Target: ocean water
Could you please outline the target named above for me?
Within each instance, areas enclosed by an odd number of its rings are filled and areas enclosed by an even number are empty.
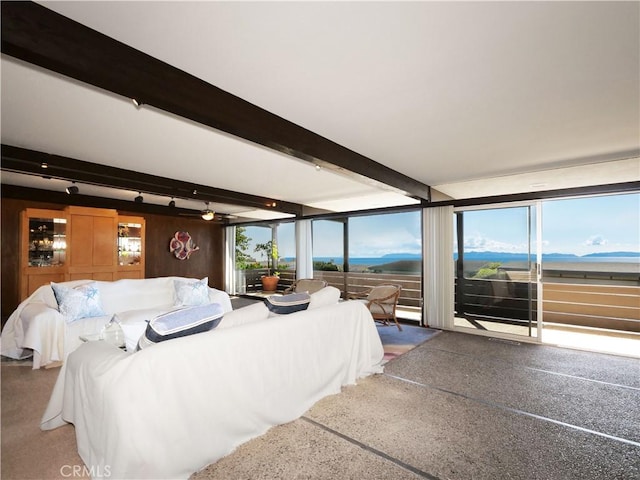
[[[640,264],[640,256],[631,257],[587,256],[581,256],[552,254],[550,255],[543,255],[543,262],[563,263],[621,263]],[[505,264],[511,262],[526,262],[528,258],[526,254],[505,254],[487,252],[483,252],[478,255],[471,254],[465,256],[465,260],[474,261],[499,262]],[[414,256],[396,256],[392,257],[356,257],[348,259],[351,265],[365,265],[374,266],[404,260],[420,262],[422,258]],[[312,261],[321,261],[328,262],[332,260],[336,265],[343,265],[343,257],[314,257]],[[292,257],[284,261],[295,261]],[[534,255],[531,260],[536,260]],[[458,256],[454,255],[454,261]]]

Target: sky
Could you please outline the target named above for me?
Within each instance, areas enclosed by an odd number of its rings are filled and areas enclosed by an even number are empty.
[[[569,253],[581,256],[585,254],[618,251],[640,252],[640,194],[619,195],[542,201],[542,253]],[[527,251],[527,224],[526,207],[510,208],[465,212],[465,250],[470,251],[490,251],[518,253]],[[535,253],[535,242],[531,251]],[[531,222],[535,227],[535,219]]]
[[[577,255],[600,252],[623,251],[640,252],[640,193],[608,196],[546,201],[542,202],[543,253],[571,253]],[[421,232],[420,211],[349,218],[349,248],[351,257],[379,257],[392,253],[421,253]],[[498,209],[465,211],[465,247],[467,251],[490,251],[520,253],[527,251],[527,207],[513,207]],[[314,222],[314,257],[342,257],[342,223],[322,220]],[[295,236],[293,223],[280,224],[278,231],[279,257],[295,257]],[[270,240],[270,230],[266,228],[249,227],[253,244]]]
[[[567,200],[546,201],[543,206],[543,249],[544,253],[568,252],[580,255],[595,252],[630,251],[640,252],[640,194],[630,194],[612,196]]]

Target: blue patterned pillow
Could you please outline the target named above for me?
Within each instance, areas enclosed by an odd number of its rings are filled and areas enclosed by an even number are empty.
[[[175,299],[175,306],[196,306],[210,304],[208,282],[208,276],[200,280],[174,279]]]
[[[51,282],[51,286],[58,305],[58,309],[65,318],[68,323],[78,319],[90,317],[96,317],[105,315],[101,302],[100,293],[94,282],[87,283],[73,287],[69,287]]]
[[[263,301],[271,313],[278,314],[289,314],[304,310],[308,308],[310,301],[310,295],[307,293],[293,293],[293,294],[278,296],[270,296]]]
[[[140,350],[151,345],[164,341],[208,331],[216,327],[222,319],[224,312],[223,307],[217,303],[210,303],[210,304],[198,306],[179,308],[158,316],[152,319],[147,326],[145,332],[139,340],[137,350]]]

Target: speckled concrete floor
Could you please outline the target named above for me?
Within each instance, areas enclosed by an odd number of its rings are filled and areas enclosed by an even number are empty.
[[[599,479],[640,479],[640,360],[543,346],[501,341],[451,332],[444,332],[431,340],[386,365],[384,374],[367,378],[335,395],[321,400],[299,420],[270,430],[267,434],[240,447],[231,455],[193,475],[191,479],[378,479]]]

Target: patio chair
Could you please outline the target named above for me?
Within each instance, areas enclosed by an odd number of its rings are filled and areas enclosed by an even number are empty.
[[[396,310],[402,286],[393,284],[382,284],[367,289],[363,291],[354,293],[349,293],[347,296],[348,299],[357,299],[364,301],[374,320],[388,326],[393,319],[400,332],[402,328],[397,319]]]
[[[318,279],[297,279],[291,286],[284,290],[284,294],[291,293],[299,293],[306,292],[310,294],[315,292],[327,286],[328,284],[326,281]]]

